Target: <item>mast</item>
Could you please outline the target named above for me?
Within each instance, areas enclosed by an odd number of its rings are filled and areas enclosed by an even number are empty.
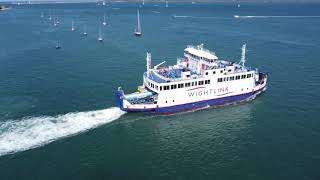
[[[98,41],[101,41],[102,43],[103,39],[102,37],[101,26],[99,29],[99,34]]]
[[[103,24],[105,27],[106,23],[106,15],[104,13],[104,17],[102,25]]]
[[[139,8],[137,11],[137,32],[140,32],[141,34],[141,28],[140,21]]]
[[[242,64],[243,68],[246,61],[246,56],[245,58],[246,54],[246,45],[245,43],[242,47],[242,52],[241,59],[240,63]]]
[[[74,31],[75,30],[74,25],[74,21],[72,19],[72,26],[71,30]]]
[[[151,53],[147,52],[147,58],[146,56],[147,65],[146,63],[147,69],[147,77],[150,77],[151,63],[152,62],[151,57]]]
[[[87,31],[86,24],[84,24],[84,30],[83,34],[86,35],[87,35]]]

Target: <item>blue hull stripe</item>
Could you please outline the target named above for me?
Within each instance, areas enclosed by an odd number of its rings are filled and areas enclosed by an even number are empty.
[[[262,90],[259,90],[255,92],[251,92],[243,94],[232,96],[221,98],[214,99],[202,101],[191,103],[186,104],[178,105],[167,107],[156,108],[148,109],[135,109],[125,108],[119,107],[123,110],[129,112],[149,112],[162,113],[166,113],[168,114],[177,112],[186,111],[197,109],[209,106],[215,106],[244,100],[250,97],[260,91]]]

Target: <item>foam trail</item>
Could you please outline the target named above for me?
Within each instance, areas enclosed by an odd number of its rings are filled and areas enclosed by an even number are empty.
[[[99,126],[113,121],[121,117],[125,113],[118,108],[113,107],[108,109],[93,111],[83,112],[69,113],[64,115],[54,116],[47,116],[26,118],[19,120],[11,120],[4,122],[0,123],[0,156],[39,147],[59,139],[77,134]]]
[[[171,17],[176,18],[184,18],[199,19],[232,19],[230,18],[217,17],[211,16],[195,16],[181,15],[174,15]]]
[[[240,18],[244,19],[251,18],[320,18],[320,16],[244,16],[234,15],[234,18]]]

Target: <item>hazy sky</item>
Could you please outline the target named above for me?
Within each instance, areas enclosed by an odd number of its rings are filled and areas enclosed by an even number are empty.
[[[242,2],[266,2],[264,1],[271,2],[275,2],[279,3],[284,2],[319,2],[320,4],[320,0],[171,0],[171,1],[178,2],[182,2],[186,1],[186,2],[190,1],[203,2],[235,2],[233,1]],[[33,1],[42,1],[40,2],[47,1],[58,1],[75,2],[84,2],[82,1],[91,2],[96,2],[100,0],[30,0]],[[142,0],[105,0],[106,2],[119,1],[126,1],[131,2],[129,1],[135,2],[140,1]],[[0,4],[1,2],[14,1],[14,2],[21,1],[25,2],[29,0],[0,0]],[[166,0],[143,0],[146,2],[150,1],[154,2],[158,2],[160,1],[164,2]],[[168,0],[169,1],[170,3],[170,0]]]

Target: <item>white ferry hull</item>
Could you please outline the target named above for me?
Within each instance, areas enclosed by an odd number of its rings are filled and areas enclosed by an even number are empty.
[[[124,93],[122,90],[118,90],[116,95],[117,103],[117,104],[121,110],[128,112],[148,112],[153,113],[168,114],[172,114],[185,111],[189,111],[223,105],[232,103],[239,102],[249,99],[261,93],[266,90],[266,80],[268,79],[265,79],[265,83],[257,86],[251,92],[247,92],[242,94],[238,94],[234,95],[215,98],[198,101],[187,103],[174,105],[170,106],[166,106],[162,107],[158,105],[148,105],[146,104],[139,107],[140,106],[126,106],[124,102],[125,102],[124,97]]]

